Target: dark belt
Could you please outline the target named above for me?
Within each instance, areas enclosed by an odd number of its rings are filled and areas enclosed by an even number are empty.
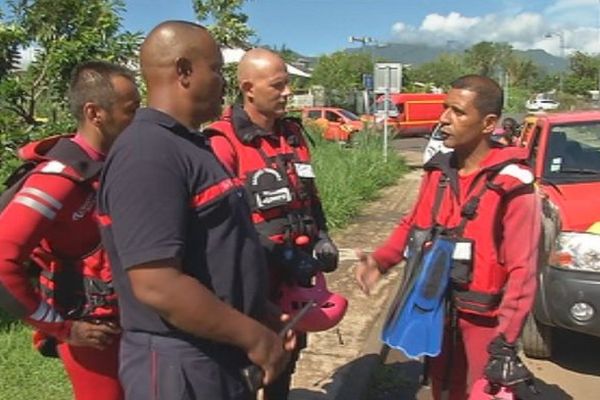
[[[454,289],[452,292],[452,296],[454,305],[459,308],[480,312],[488,312],[497,308],[502,298],[502,294],[492,294],[480,292]]]

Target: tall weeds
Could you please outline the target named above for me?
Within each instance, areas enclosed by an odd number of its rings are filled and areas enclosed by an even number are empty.
[[[308,126],[309,135],[315,139],[315,145],[312,149],[312,157],[317,179],[317,184],[326,213],[330,228],[341,228],[347,224],[351,218],[355,216],[365,202],[376,197],[379,189],[385,186],[392,184],[403,174],[407,171],[403,158],[389,148],[387,163],[383,159],[383,144],[381,136],[367,131],[357,134],[353,139],[352,144],[348,146],[323,140],[317,127]]]

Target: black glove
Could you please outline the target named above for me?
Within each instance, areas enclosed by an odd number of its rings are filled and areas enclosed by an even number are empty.
[[[316,257],[322,264],[322,272],[332,272],[336,270],[338,266],[339,260],[339,252],[337,248],[333,242],[330,238],[326,233],[320,233],[317,241],[314,247],[314,252]]]
[[[524,384],[528,386],[532,392],[536,393],[533,383],[533,375],[518,357],[515,344],[507,343],[503,333],[492,341],[488,346],[489,360],[485,368],[484,374],[492,387],[496,386],[513,387],[520,384]]]
[[[315,274],[322,269],[322,263],[307,253],[293,246],[287,246],[281,249],[280,260],[284,270],[284,274],[288,281],[295,283],[301,286],[309,286]]]

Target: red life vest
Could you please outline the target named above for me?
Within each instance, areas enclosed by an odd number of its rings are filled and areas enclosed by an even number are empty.
[[[456,197],[448,185],[444,190],[437,224],[448,232],[455,232],[458,237],[473,240],[472,266],[468,282],[452,282],[452,297],[454,306],[461,311],[478,315],[495,316],[502,297],[507,278],[507,271],[499,251],[500,241],[504,239],[498,236],[504,201],[516,192],[530,188],[533,191],[533,176],[528,167],[513,161],[494,166],[481,172],[481,178],[474,181],[466,201],[461,207],[457,205]],[[424,211],[416,213],[414,225],[421,227],[431,227],[431,210],[435,208],[435,199],[443,174],[441,170],[432,170],[427,176],[428,184],[419,204],[419,209]]]
[[[231,113],[226,113],[221,120],[214,123],[204,132],[210,136],[219,135],[227,139],[235,152],[237,171],[232,171],[244,186],[250,201],[253,222],[260,233],[278,244],[288,240],[294,240],[304,234],[313,240],[322,228],[313,212],[314,202],[318,200],[308,148],[302,133],[300,122],[290,118],[279,119],[274,130],[278,133],[266,136],[255,131],[243,135],[236,131]]]
[[[39,282],[39,292],[42,299],[60,312],[62,316],[68,319],[81,319],[116,318],[118,313],[116,297],[112,284],[112,277],[107,257],[99,241],[94,249],[76,258],[71,258],[56,254],[46,240],[42,239],[30,256],[31,262],[40,269]],[[88,190],[90,194],[81,206],[86,212],[79,217],[95,219],[95,195],[97,187],[97,180],[102,166],[102,162],[92,160],[78,145],[71,141],[71,135],[51,137],[40,141],[30,143],[19,150],[19,155],[25,162],[7,181],[8,188],[2,195],[0,201],[0,211],[5,207],[20,189],[26,178],[34,174],[59,175],[75,182]],[[44,168],[51,162],[59,163],[65,168]]]

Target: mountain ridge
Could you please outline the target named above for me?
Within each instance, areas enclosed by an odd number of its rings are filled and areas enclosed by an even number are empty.
[[[433,61],[443,53],[456,54],[462,54],[468,48],[455,43],[452,43],[447,46],[433,46],[425,44],[388,43],[382,46],[378,45],[374,46],[370,45],[352,48],[347,48],[343,51],[350,52],[369,52],[375,59],[387,62],[399,62],[405,64],[419,65],[428,62]],[[564,71],[568,69],[569,63],[567,59],[552,55],[541,49],[519,50],[514,49],[514,53],[531,61],[550,72]]]

